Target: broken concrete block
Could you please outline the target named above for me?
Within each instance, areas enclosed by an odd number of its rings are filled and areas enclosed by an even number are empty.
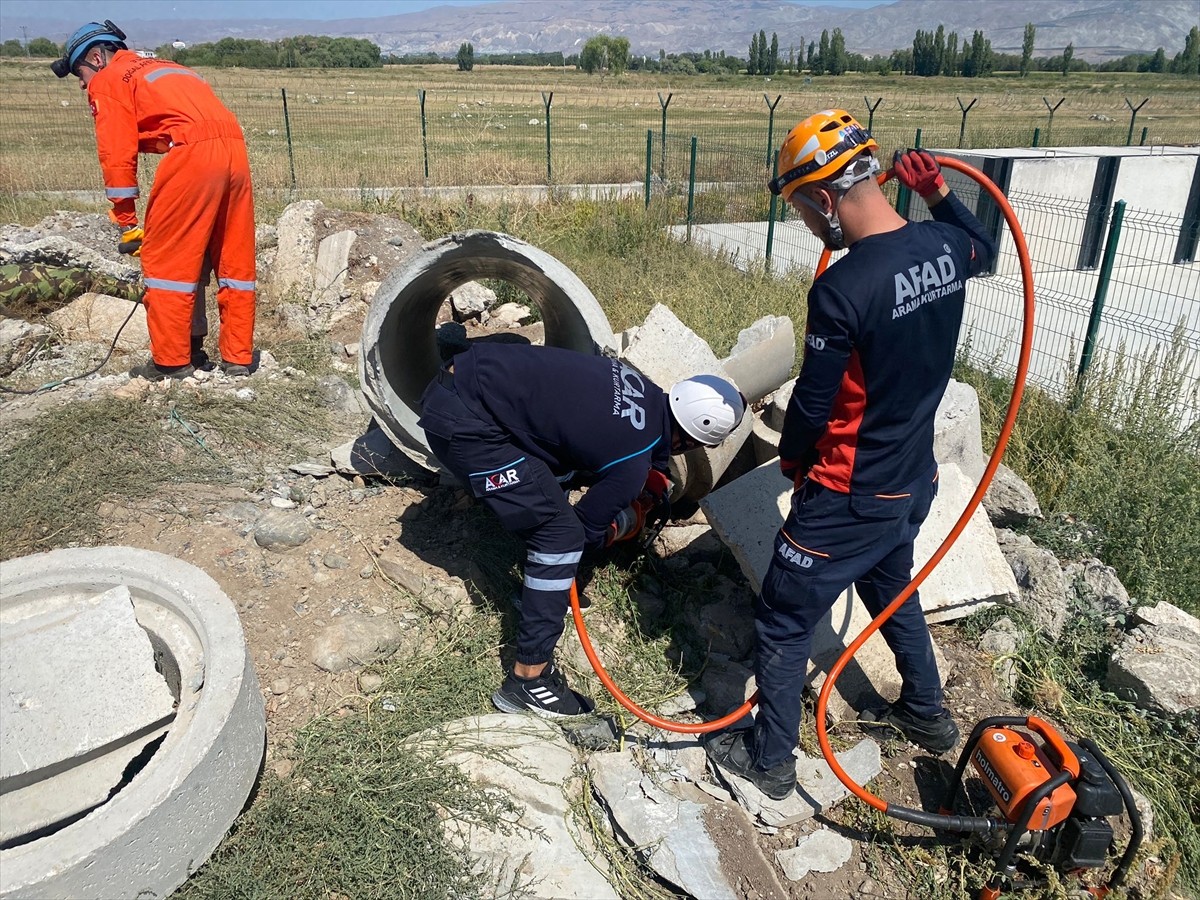
[[[269,295],[274,301],[307,302],[312,295],[314,287],[314,272],[312,246],[315,236],[315,218],[318,212],[324,208],[320,201],[306,200],[290,204],[279,217],[277,224],[277,250],[268,281]]]
[[[853,844],[846,838],[826,828],[822,828],[817,831],[800,839],[796,847],[776,852],[775,856],[778,863],[787,878],[792,881],[800,881],[810,872],[819,872],[826,873],[836,871],[850,859],[853,851]]]
[[[484,318],[488,310],[496,301],[497,297],[494,291],[475,281],[471,281],[459,286],[452,291],[449,297],[453,313],[454,320],[458,322]]]
[[[772,394],[770,402],[766,409],[764,417],[768,425],[775,430],[782,432],[787,408],[790,402],[795,384],[795,378],[784,383]]]
[[[806,820],[838,803],[850,794],[823,758],[811,758],[797,749],[797,790],[782,800],[773,800],[761,792],[752,782],[718,768],[716,771],[748,814],[757,818],[767,826],[781,828]],[[858,784],[865,785],[881,772],[881,758],[879,745],[867,738],[848,750],[834,754],[844,771]]]
[[[1140,608],[1134,612],[1135,628],[1123,637],[1109,662],[1106,686],[1120,697],[1133,700],[1139,707],[1170,715],[1179,715],[1200,709],[1200,620],[1166,601],[1161,601],[1153,607]]]
[[[100,293],[89,292],[47,316],[47,320],[62,331],[66,339],[77,342],[88,341],[108,343],[120,332],[116,345],[116,349],[128,352],[146,349],[149,345],[145,306],[132,301]],[[127,318],[129,322],[121,329]]]
[[[685,325],[665,305],[657,304],[648,315],[622,356],[625,361],[652,380],[665,391],[677,381],[699,374],[709,374],[730,377],[706,342]],[[752,427],[752,416],[746,415],[730,436],[717,448],[701,448],[671,459],[675,483],[685,486],[683,497],[696,500],[710,492],[748,438]]]
[[[950,380],[935,414],[934,431],[934,456],[940,465],[955,464],[977,485],[987,463],[983,451],[978,396],[970,385]]]
[[[1034,492],[1019,476],[1004,464],[999,464],[983,500],[983,505],[994,526],[1007,527],[1025,523],[1032,519],[1042,519],[1043,515]]]
[[[789,376],[795,361],[795,338],[792,320],[786,316],[766,316],[740,332],[738,339],[728,358],[722,361],[722,365],[750,403],[756,402],[779,387]]]
[[[929,623],[952,621],[997,603],[1010,604],[1017,602],[1019,592],[1014,575],[997,542],[995,532],[981,505],[975,511],[963,532],[949,552],[920,587],[921,604]],[[939,472],[939,492],[917,538],[914,550],[914,575],[927,562],[950,531],[969,501],[977,483],[954,465],[941,465]]]
[[[318,247],[315,266],[313,291],[311,299],[311,303],[329,305],[341,299],[349,266],[349,252],[357,236],[353,230],[343,230],[329,235],[322,240]]]
[[[579,759],[560,730],[549,722],[530,716],[496,714],[454,721],[408,738],[406,745],[440,755],[447,764],[458,766],[473,783],[513,800],[515,813],[490,826],[463,812],[446,816],[441,826],[448,840],[480,863],[483,871],[493,873],[497,880],[484,895],[499,896],[512,891],[508,879],[517,878],[530,898],[594,898],[598,900],[617,900],[618,895],[606,878],[603,856],[593,850],[586,834],[575,827],[571,805],[578,792],[576,769]],[[447,756],[445,748],[455,748]]]
[[[761,465],[772,460],[778,459],[779,453],[778,449],[781,436],[780,432],[774,429],[761,417],[755,416],[752,425],[751,439],[757,464]]]
[[[0,833],[5,838],[23,835],[104,802],[119,783],[127,764],[174,719],[175,700],[164,678],[155,669],[154,653],[148,634],[137,622],[129,589],[122,585],[94,596],[47,600],[46,605],[22,604],[4,616],[4,651],[0,656],[0,683],[5,684],[0,701]],[[53,790],[45,789],[53,777]],[[69,771],[69,782],[60,776]]]
[[[608,810],[620,834],[630,846],[640,850],[647,865],[661,877],[682,889],[688,896],[737,900],[737,874],[726,874],[721,865],[721,854],[706,825],[705,804],[678,798],[659,785],[639,767],[629,752],[594,754],[588,762],[593,788]]]

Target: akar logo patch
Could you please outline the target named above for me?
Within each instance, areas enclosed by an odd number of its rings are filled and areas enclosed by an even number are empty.
[[[97,100],[93,99],[89,99],[89,107],[91,114],[94,118],[98,116],[98,104]]]
[[[512,486],[520,483],[520,479],[515,468],[501,472],[485,476],[485,490],[489,492]]]

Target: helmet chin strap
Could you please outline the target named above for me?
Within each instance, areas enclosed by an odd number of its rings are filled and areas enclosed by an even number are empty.
[[[798,194],[800,201],[821,215],[827,223],[829,231],[828,235],[825,239],[831,250],[840,250],[845,249],[845,242],[844,235],[837,212],[838,201],[845,192],[844,190],[834,189],[830,192],[834,198],[831,211],[827,212],[818,204],[802,192]]]

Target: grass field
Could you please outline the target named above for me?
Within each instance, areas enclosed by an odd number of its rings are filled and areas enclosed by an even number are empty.
[[[810,79],[784,75],[772,79],[726,76],[667,77],[640,73],[599,77],[568,69],[481,67],[467,74],[448,66],[387,67],[380,70],[278,70],[206,69],[201,71],[238,116],[248,136],[256,187],[260,190],[291,188],[293,165],[298,189],[350,189],[423,185],[543,184],[547,182],[546,100],[550,101],[550,182],[639,182],[645,174],[647,129],[660,135],[667,96],[667,133],[682,141],[697,134],[702,151],[723,147],[762,151],[765,170],[769,135],[776,147],[790,126],[815,109],[841,104],[868,123],[866,100],[879,103],[872,127],[885,152],[912,143],[920,127],[924,146],[958,146],[962,116],[959,107],[979,98],[967,117],[963,146],[1031,146],[1035,128],[1041,128],[1040,145],[1124,144],[1129,130],[1130,108],[1149,98],[1138,114],[1133,143],[1147,126],[1147,143],[1182,144],[1200,142],[1200,92],[1193,81],[1163,75],[1078,73],[1065,78],[1046,74],[969,79],[853,75]],[[0,66],[0,191],[96,190],[100,185],[90,118],[75,79],[57,80],[43,61],[2,60]],[[751,177],[716,165],[701,177]],[[1050,130],[1044,97],[1052,104],[1065,97]],[[764,94],[780,98],[772,127]],[[423,142],[420,91],[424,90],[425,134]]]

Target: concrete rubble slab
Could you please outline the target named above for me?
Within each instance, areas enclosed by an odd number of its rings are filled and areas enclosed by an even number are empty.
[[[806,820],[837,804],[849,795],[849,791],[836,776],[824,759],[809,757],[798,749],[793,753],[797,758],[797,790],[782,800],[774,800],[766,796],[750,781],[717,768],[718,775],[729,787],[732,794],[747,813],[769,827],[780,828]],[[834,755],[845,772],[858,784],[865,785],[882,771],[879,745],[867,737],[853,747]]]
[[[595,754],[587,761],[594,790],[600,796],[625,842],[639,850],[646,864],[660,876],[693,897],[734,900],[743,896],[737,884],[748,868],[755,870],[754,884],[759,896],[784,898],[788,895],[777,882],[771,867],[758,848],[752,828],[742,812],[693,790],[687,794],[700,799],[682,799],[643,770],[630,752]],[[710,820],[720,817],[723,821],[721,847],[713,840]],[[727,871],[731,861],[736,861],[736,868]],[[739,818],[743,827],[736,827]]]
[[[117,336],[116,349],[125,352],[143,351],[150,344],[144,305],[133,301],[100,293],[88,292],[47,316],[47,321],[62,331],[64,338],[76,342],[89,341],[110,343]]]
[[[0,681],[5,685],[0,705],[0,836],[4,841],[24,835],[102,803],[120,782],[125,767],[150,741],[162,735],[174,716],[174,699],[164,679],[154,668],[154,652],[148,635],[138,624],[128,587],[119,587],[65,604],[27,605],[0,613],[0,623],[4,628],[4,652],[0,657]]]
[[[981,504],[973,514],[965,530],[948,553],[920,587],[921,604],[929,623],[952,621],[997,603],[1009,605],[1018,601],[1019,591],[1013,572],[998,544],[995,531]],[[939,493],[916,540],[914,551],[914,574],[928,561],[961,515],[976,487],[976,483],[953,464],[940,466]]]
[[[795,361],[796,347],[794,328],[791,318],[786,316],[766,316],[740,332],[738,339],[727,358],[721,362],[726,372],[750,402],[755,403],[787,381]]]
[[[771,427],[765,419],[759,416],[755,416],[752,425],[751,440],[753,444],[756,462],[760,465],[778,458],[781,433],[777,430]]]
[[[786,877],[791,881],[800,881],[811,872],[819,872],[826,873],[836,871],[850,859],[853,851],[853,843],[845,837],[826,828],[822,828],[817,831],[800,839],[796,847],[777,851],[775,857]]]
[[[537,717],[494,714],[455,721],[409,738],[404,746],[444,754],[445,762],[460,767],[470,780],[488,789],[500,791],[514,802],[518,811],[514,821],[501,823],[493,830],[469,817],[449,816],[442,827],[449,841],[466,849],[482,870],[496,876],[494,895],[500,896],[520,884],[522,896],[560,900],[617,900],[618,895],[604,875],[606,867],[600,852],[590,845],[590,837],[576,827],[571,811],[578,757],[558,727]],[[445,755],[447,745],[455,750]]]
[[[349,264],[349,252],[358,235],[353,230],[343,230],[328,235],[318,244],[313,280],[312,304],[327,305],[336,303],[341,299]]]
[[[621,358],[667,391],[677,381],[699,374],[708,374],[731,378],[706,342],[678,319],[672,311],[662,304],[655,304]],[[740,424],[721,445],[715,448],[699,448],[681,456],[671,457],[672,475],[677,484],[683,485],[682,497],[698,499],[711,491],[750,435],[753,417],[746,414]]]
[[[782,384],[771,396],[770,402],[766,409],[764,417],[767,424],[773,429],[782,432],[787,408],[790,402],[796,380],[792,379]]]
[[[977,484],[982,475],[987,462],[982,448],[982,434],[977,391],[969,385],[952,380],[948,384],[935,414],[934,433],[934,456],[940,465],[955,464]]]

